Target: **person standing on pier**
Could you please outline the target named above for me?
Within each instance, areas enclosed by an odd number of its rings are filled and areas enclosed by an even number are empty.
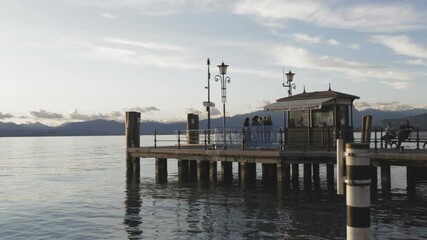
[[[251,138],[250,123],[250,119],[247,117],[244,122],[243,125],[243,143],[244,147],[247,147],[251,145]]]
[[[409,118],[405,123],[401,125],[398,134],[398,143],[397,148],[400,148],[401,144],[401,142],[409,138],[411,132],[414,128],[414,127],[410,125]]]

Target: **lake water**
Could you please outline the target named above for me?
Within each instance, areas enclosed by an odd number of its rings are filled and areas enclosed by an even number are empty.
[[[324,169],[321,165],[321,191],[299,191],[285,192],[263,188],[259,180],[255,189],[242,189],[236,181],[231,186],[218,182],[213,184],[191,183],[178,183],[176,161],[170,161],[168,183],[155,184],[154,159],[141,159],[141,180],[127,181],[125,171],[125,138],[121,136],[104,136],[100,137],[56,137],[0,138],[0,239],[206,239],[345,239],[346,232],[345,211],[345,198],[327,191]],[[371,228],[375,239],[427,239],[427,183],[418,184],[415,195],[410,196],[406,194],[405,168],[394,167],[392,171],[392,195],[386,197],[380,193],[372,200],[371,215]],[[142,145],[149,145],[152,137],[142,137]]]

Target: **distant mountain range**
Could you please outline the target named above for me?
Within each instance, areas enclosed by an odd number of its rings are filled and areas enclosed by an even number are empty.
[[[94,120],[83,122],[74,122],[66,123],[56,127],[47,126],[41,123],[20,124],[0,122],[0,137],[15,136],[83,136],[106,135],[125,135],[125,130],[124,123],[115,121],[103,120]],[[355,109],[353,114],[354,118],[354,125],[356,129],[360,128],[362,116],[367,115],[373,115],[373,126],[384,127],[387,122],[391,122],[396,129],[404,120],[409,119],[412,126],[422,129],[427,129],[427,109],[415,109],[400,111],[384,111],[373,109],[368,109],[361,111]],[[161,134],[171,134],[176,130],[186,130],[186,122],[176,122],[166,123],[150,121],[143,121],[141,124],[141,134],[154,134],[154,130]],[[261,116],[271,115],[275,126],[281,126],[283,121],[283,112],[269,112],[259,111],[246,114],[232,116],[227,118],[227,127],[241,127],[246,117],[251,118],[256,115]],[[211,119],[211,128],[222,127],[223,119],[219,118]],[[205,119],[200,121],[199,125],[200,129],[207,129],[207,120]]]

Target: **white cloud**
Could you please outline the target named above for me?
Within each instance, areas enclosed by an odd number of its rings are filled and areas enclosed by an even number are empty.
[[[388,71],[381,67],[353,61],[349,61],[344,59],[327,56],[316,56],[312,55],[306,50],[302,48],[297,48],[289,46],[277,46],[272,53],[281,65],[304,68],[307,69],[315,69],[342,72],[351,75],[366,78],[391,79],[398,80],[406,80],[410,77],[403,73]]]
[[[392,32],[413,29],[417,29],[424,28],[424,13],[409,4],[398,4],[388,3],[380,4],[376,3],[368,4],[360,4],[341,7],[327,6],[325,2],[306,0],[301,0],[297,1],[291,0],[243,0],[235,5],[234,12],[237,14],[241,14],[253,16],[270,25],[281,25],[278,23],[292,20],[299,21],[322,27],[340,29],[348,29],[366,32]]]
[[[11,114],[9,113],[4,113],[0,112],[0,119],[7,119],[15,117]]]
[[[310,44],[317,44],[321,42],[321,37],[319,36],[312,36],[305,34],[293,34],[293,36],[296,41],[303,42]]]
[[[362,48],[359,46],[361,45],[357,44],[354,43],[350,45],[349,48],[354,50],[358,50]]]
[[[359,110],[362,110],[370,108],[373,109],[377,109],[385,111],[399,111],[403,110],[414,109],[415,107],[411,105],[405,104],[400,103],[399,101],[381,102],[374,102],[370,103],[362,101],[357,101],[354,103],[355,107]]]
[[[113,111],[109,113],[102,114],[102,113],[86,115],[88,114],[80,114],[76,108],[73,112],[67,114],[66,117],[67,120],[74,120],[85,121],[102,119],[103,120],[110,120],[123,121],[124,117],[124,114],[119,111]]]
[[[397,90],[400,90],[409,88],[411,85],[411,83],[410,82],[396,81],[386,82],[388,81],[382,81],[381,83],[390,87]]]
[[[31,111],[29,112],[32,117],[39,119],[63,119],[64,117],[64,115],[57,113],[49,112],[43,109],[38,110],[40,111]]]
[[[156,42],[152,42],[134,41],[122,39],[114,38],[109,38],[105,40],[106,42],[118,44],[123,45],[139,47],[154,50],[161,50],[180,51],[186,51],[186,49],[182,47],[174,45],[161,43]]]
[[[107,13],[101,13],[100,15],[103,17],[113,19],[117,19],[120,17]]]
[[[146,114],[152,114],[154,112],[159,111],[161,110],[154,106],[151,106],[147,107],[133,107],[125,110],[130,111],[135,111],[140,112]]]
[[[340,44],[337,40],[333,39],[329,39],[327,42],[329,45],[336,46],[340,45]]]
[[[406,63],[412,65],[427,66],[427,63],[423,60],[419,59],[415,59],[417,60],[410,60],[406,61]]]
[[[418,44],[412,42],[412,41],[409,37],[402,35],[398,36],[384,35],[377,35],[379,36],[374,36],[372,37],[374,42],[381,44],[391,49],[397,54],[414,57],[427,59],[427,47],[422,46]]]

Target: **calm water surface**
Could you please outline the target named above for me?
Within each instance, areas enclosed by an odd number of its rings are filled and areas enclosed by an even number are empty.
[[[213,184],[190,183],[182,184],[178,182],[176,162],[169,163],[169,182],[164,184],[155,184],[153,159],[141,159],[141,180],[126,179],[125,168],[125,138],[121,136],[111,137],[46,137],[24,138],[0,138],[0,239],[197,239],[345,239],[345,198],[326,191],[325,177],[321,176],[321,190],[310,192],[301,191],[285,192],[262,188],[260,183],[253,189],[241,189],[237,182],[230,186],[224,185],[220,182]],[[406,195],[405,168],[392,168],[392,195],[385,197],[380,192],[372,201],[371,222],[374,239],[427,239],[427,182],[417,186],[416,194],[412,196]],[[142,142],[148,144],[149,139],[143,138]],[[321,175],[326,171],[321,166]]]

